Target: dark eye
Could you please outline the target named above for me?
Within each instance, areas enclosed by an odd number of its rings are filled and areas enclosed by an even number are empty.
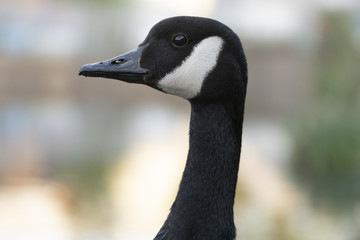
[[[177,47],[181,47],[185,46],[188,42],[188,40],[185,35],[181,34],[178,34],[173,36],[171,41],[173,45]]]

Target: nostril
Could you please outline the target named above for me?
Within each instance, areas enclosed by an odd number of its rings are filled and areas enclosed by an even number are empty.
[[[118,59],[111,62],[111,64],[119,64],[124,62],[126,60],[122,58],[120,59]]]

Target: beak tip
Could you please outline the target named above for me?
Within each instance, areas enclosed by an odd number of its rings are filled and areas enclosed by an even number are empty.
[[[78,75],[81,76],[85,76],[86,78],[86,65],[83,65],[80,69]]]

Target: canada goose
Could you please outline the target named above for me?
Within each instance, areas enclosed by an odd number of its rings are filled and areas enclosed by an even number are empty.
[[[233,216],[233,207],[240,156],[242,128],[247,81],[247,62],[240,40],[232,30],[220,22],[211,19],[195,17],[173,17],[161,21],[152,28],[143,42],[134,50],[106,61],[84,65],[80,70],[79,74],[84,76],[109,78],[121,80],[126,82],[144,84],[166,93],[176,95],[188,100],[191,106],[189,149],[187,161],[177,195],[166,220],[155,239],[185,240],[190,239],[222,240],[235,239],[235,228]]]

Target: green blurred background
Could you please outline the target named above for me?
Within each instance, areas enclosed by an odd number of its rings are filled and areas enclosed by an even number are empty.
[[[0,240],[49,239],[57,240],[140,239],[152,239],[165,219],[175,195],[186,157],[190,105],[182,99],[155,91],[144,86],[132,85],[113,80],[78,77],[78,70],[83,64],[108,59],[135,48],[145,37],[150,28],[161,19],[178,15],[194,15],[214,18],[230,26],[241,38],[248,58],[249,68],[249,80],[244,127],[243,146],[235,208],[238,240],[360,240],[360,2],[356,0],[304,1],[266,0],[134,0],[87,1],[83,0],[0,0]]]

